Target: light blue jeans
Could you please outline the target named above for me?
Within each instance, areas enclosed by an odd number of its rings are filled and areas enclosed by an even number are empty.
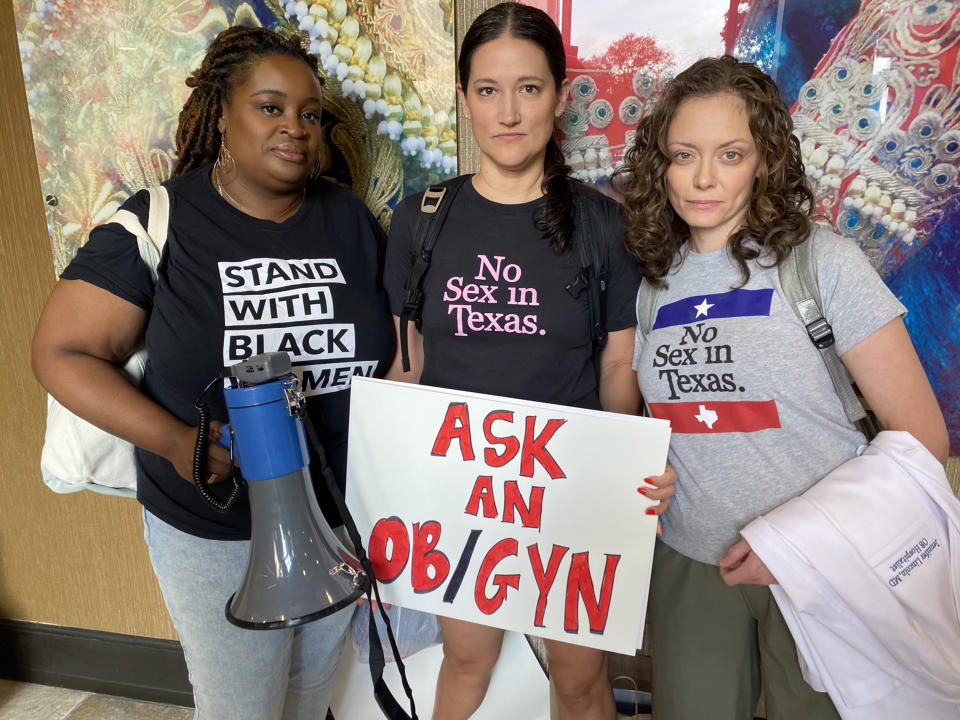
[[[330,616],[289,629],[255,630],[240,629],[226,621],[224,610],[227,601],[240,585],[247,562],[250,541],[225,541],[204,539],[183,533],[144,510],[144,534],[151,560],[167,607],[182,644],[193,689],[197,720],[324,720],[328,707],[333,677],[354,609],[352,605]]]

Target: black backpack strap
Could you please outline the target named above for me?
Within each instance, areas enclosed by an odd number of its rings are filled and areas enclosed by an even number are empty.
[[[576,245],[579,253],[581,269],[574,280],[564,287],[573,297],[578,297],[586,289],[587,295],[592,347],[592,353],[595,358],[605,346],[607,340],[606,317],[606,298],[609,258],[609,249],[607,243],[597,235],[605,226],[596,207],[596,201],[586,198],[583,190],[575,189],[574,214],[576,230]]]
[[[451,179],[444,183],[430,186],[424,193],[421,202],[419,215],[413,230],[412,244],[416,249],[413,262],[405,284],[405,297],[399,321],[400,345],[403,372],[409,372],[410,368],[407,329],[411,318],[420,329],[423,298],[422,290],[424,279],[430,264],[433,250],[456,195],[465,182],[471,178],[468,174]]]

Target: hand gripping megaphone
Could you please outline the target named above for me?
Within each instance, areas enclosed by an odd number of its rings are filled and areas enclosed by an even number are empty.
[[[365,593],[369,581],[356,557],[344,547],[324,519],[313,491],[303,419],[306,403],[286,352],[255,356],[228,369],[224,394],[229,420],[226,437],[247,486],[251,513],[251,539],[248,563],[243,580],[226,604],[225,615],[232,624],[249,629],[268,629],[288,627],[318,619],[350,605]]]

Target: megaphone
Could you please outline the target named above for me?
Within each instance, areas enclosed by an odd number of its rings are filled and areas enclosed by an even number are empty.
[[[253,357],[229,368],[224,393],[229,420],[227,437],[248,489],[252,523],[249,560],[242,583],[226,603],[225,616],[235,626],[251,629],[269,629],[289,627],[315,620],[347,607],[365,593],[369,581],[356,557],[343,545],[325,521],[314,494],[309,466],[309,456],[302,419],[306,405],[287,353],[269,353]]]

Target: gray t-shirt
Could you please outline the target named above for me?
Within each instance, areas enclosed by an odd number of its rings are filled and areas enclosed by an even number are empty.
[[[659,293],[654,324],[648,337],[638,333],[633,363],[645,401],[652,416],[669,419],[673,430],[669,458],[679,474],[676,497],[662,519],[664,541],[679,552],[701,562],[715,564],[738,538],[739,530],[751,520],[806,490],[831,470],[853,456],[865,438],[847,419],[822,359],[781,291],[778,272],[769,259],[750,262],[750,280],[740,288],[741,273],[725,249],[707,255],[690,252],[683,246],[667,279],[669,285]],[[833,329],[840,355],[905,311],[854,243],[820,229],[813,240],[816,271],[825,314]]]

